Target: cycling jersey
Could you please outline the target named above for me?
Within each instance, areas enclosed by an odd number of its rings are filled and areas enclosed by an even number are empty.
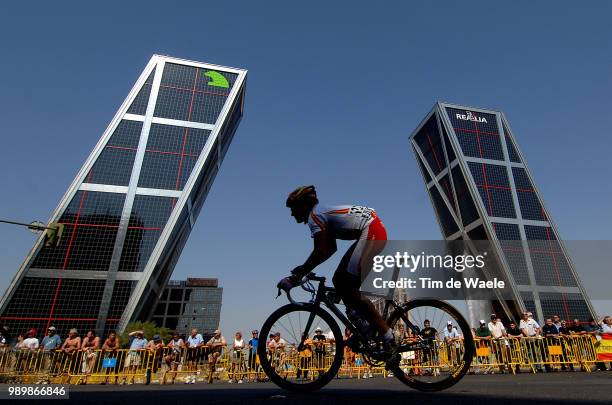
[[[313,208],[309,216],[308,223],[312,237],[321,230],[327,231],[330,236],[336,239],[349,240],[354,240],[359,239],[363,230],[367,228],[376,217],[376,212],[370,208],[361,206],[349,205],[328,206],[317,204]]]
[[[366,248],[368,240],[387,241],[387,236],[386,231],[382,222],[373,209],[368,207],[344,205],[338,206],[325,206],[318,204],[313,207],[309,216],[308,225],[310,227],[312,238],[317,233],[324,230],[332,237],[336,239],[349,240],[358,240],[347,253],[350,255],[346,268],[348,273],[355,276],[359,276],[361,272],[361,262],[363,257],[369,257],[372,253],[371,251],[364,254],[364,249]],[[377,248],[382,250],[382,246],[378,245]]]

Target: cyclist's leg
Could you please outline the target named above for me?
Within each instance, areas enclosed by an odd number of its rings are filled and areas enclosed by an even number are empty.
[[[359,290],[360,286],[360,282],[359,272],[357,275],[349,273],[349,264],[351,257],[355,254],[355,250],[362,241],[358,241],[353,244],[343,256],[333,277],[333,283],[338,293],[343,300],[346,306],[356,311],[369,322],[376,327],[381,334],[385,334],[389,330],[389,326],[378,312],[371,301],[363,296]]]

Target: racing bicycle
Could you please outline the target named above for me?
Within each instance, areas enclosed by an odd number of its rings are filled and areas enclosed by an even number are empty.
[[[298,302],[292,298],[290,290],[285,292],[290,303],[279,308],[268,317],[260,331],[261,341],[257,349],[260,365],[271,381],[285,390],[303,392],[317,390],[329,383],[338,373],[341,367],[382,368],[410,387],[423,391],[439,391],[456,384],[467,372],[471,364],[475,349],[471,331],[466,321],[456,309],[448,303],[435,299],[419,299],[401,303],[394,300],[384,300],[383,316],[389,326],[395,331],[398,343],[391,351],[383,345],[382,338],[367,330],[353,317],[346,315],[338,307],[340,300],[335,289],[325,285],[326,278],[311,272],[298,284],[311,298]],[[324,356],[317,356],[313,350],[313,337],[315,330],[319,345],[314,351],[325,350]],[[338,323],[344,324],[352,336],[345,340]],[[355,354],[345,359],[345,346]],[[269,344],[263,342],[270,335]],[[426,321],[430,325],[427,330],[424,326]],[[277,297],[281,295],[280,288]]]

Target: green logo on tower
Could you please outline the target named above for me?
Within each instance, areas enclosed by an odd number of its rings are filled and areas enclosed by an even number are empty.
[[[229,84],[227,80],[224,76],[219,73],[215,71],[208,71],[204,72],[204,76],[206,76],[211,79],[207,84],[210,86],[226,88],[229,88]]]

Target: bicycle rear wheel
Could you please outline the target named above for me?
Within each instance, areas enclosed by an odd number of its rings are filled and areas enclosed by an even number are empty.
[[[403,351],[400,355],[399,364],[395,364],[392,369],[395,377],[410,387],[423,391],[437,391],[445,389],[457,383],[468,371],[475,351],[471,329],[460,313],[452,306],[446,302],[432,299],[410,301],[394,311],[390,316],[387,322],[394,331],[399,331],[403,325],[407,333],[401,346]],[[417,329],[416,333],[412,332],[406,325],[414,325]],[[425,324],[428,320],[431,329],[425,331]],[[409,350],[413,346],[415,350]]]
[[[301,392],[317,390],[329,383],[337,374],[343,360],[343,336],[335,319],[327,312],[321,308],[310,305],[300,305],[288,304],[275,311],[265,322],[260,331],[260,341],[257,351],[261,367],[272,382],[287,390]],[[275,338],[273,342],[263,340],[278,332],[281,337]],[[313,320],[307,332],[306,327],[310,316]],[[321,333],[315,333],[316,329],[321,329]],[[302,338],[306,333],[306,339]]]

